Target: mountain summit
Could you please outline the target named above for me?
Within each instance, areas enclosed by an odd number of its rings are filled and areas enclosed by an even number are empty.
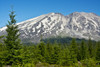
[[[65,16],[59,13],[51,13],[39,16],[40,17],[33,18],[16,24],[19,26],[19,30],[21,31],[18,31],[22,34],[20,36],[21,40],[25,42],[28,41],[36,43],[40,41],[42,35],[42,38],[48,38],[60,36],[63,37],[67,36],[69,37],[82,38],[89,39],[87,38],[91,37],[91,39],[96,40],[100,40],[100,16],[95,15],[97,14],[92,13],[78,12],[73,12],[75,13],[71,13],[70,15]],[[6,31],[6,27],[4,27],[0,29],[0,35],[2,35],[6,34],[5,29]]]

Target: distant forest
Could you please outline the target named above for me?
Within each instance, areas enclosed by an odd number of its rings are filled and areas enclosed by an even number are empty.
[[[55,37],[42,39],[40,40],[43,41],[45,43],[51,42],[49,43],[55,43],[56,42],[62,44],[66,44],[64,43],[70,44],[73,38],[71,37],[62,37],[58,36],[60,37]],[[79,38],[75,38],[77,43],[81,43],[82,39],[83,40],[86,42],[88,42],[88,40],[81,38],[83,39]],[[92,40],[91,40],[94,44],[96,41]]]

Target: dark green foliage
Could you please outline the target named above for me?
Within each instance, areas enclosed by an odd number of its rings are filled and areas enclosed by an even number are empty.
[[[21,47],[20,40],[18,37],[19,37],[18,30],[19,32],[18,27],[19,26],[15,25],[16,21],[14,18],[15,18],[14,11],[11,11],[10,15],[9,13],[10,21],[8,21],[9,24],[7,26],[7,30],[6,28],[7,34],[5,41],[4,39],[5,46],[6,44],[7,54],[5,58],[7,58],[5,60],[6,62],[4,63],[11,65],[14,63],[15,64],[20,63],[22,61],[20,57],[20,51]]]
[[[80,50],[81,61],[82,60],[89,58],[88,57],[88,50],[87,46],[83,40],[81,43]]]
[[[70,44],[70,42],[71,42],[73,38],[69,37],[54,37],[50,38],[42,39],[43,42],[48,43],[48,41],[53,44],[53,42],[54,44],[56,40],[57,43],[63,44],[67,44],[65,43]],[[84,40],[87,44],[88,40],[82,39],[76,38],[76,42],[79,43],[81,43],[82,40]],[[94,40],[93,42],[95,42]]]
[[[38,46],[39,51],[40,49],[40,54],[43,56],[45,56],[45,43],[41,42],[40,42]]]
[[[51,60],[52,61],[53,48],[50,43],[47,43],[46,47],[45,56],[45,60],[47,63],[52,64]]]
[[[70,46],[70,50],[71,60],[74,64],[75,63],[77,62],[77,58],[78,50],[77,44],[74,38],[73,38]]]
[[[29,66],[31,65],[35,66],[34,65],[38,66],[36,65],[43,63],[47,63],[53,65],[51,64],[55,65],[54,64],[62,66],[70,66],[74,67],[74,66],[76,67],[81,66],[85,67],[84,66],[88,67],[86,66],[93,66],[91,65],[96,66],[94,65],[99,64],[100,59],[98,58],[100,58],[99,51],[100,53],[99,48],[99,43],[98,41],[97,46],[93,47],[96,49],[96,61],[94,58],[90,58],[87,56],[89,56],[88,52],[89,52],[87,45],[88,46],[83,40],[78,46],[76,41],[73,37],[73,39],[70,45],[64,44],[59,44],[56,42],[52,44],[48,42],[46,45],[44,42],[40,42],[39,44],[35,45],[34,44],[30,45],[23,45],[19,52],[21,52],[19,53],[21,54],[15,57],[19,57],[20,55],[21,60],[20,62],[22,62],[16,65],[17,66],[21,66],[21,67],[29,65]],[[5,50],[6,47],[2,45],[0,45],[0,47],[2,47],[4,51],[1,52],[3,53],[0,52],[1,55],[0,56],[2,59],[1,61],[0,59],[0,62],[3,66],[6,61],[6,63],[8,62],[3,59],[8,59],[8,57],[3,57],[7,55],[7,56],[10,55],[6,52],[8,52],[6,48]],[[13,60],[12,59],[13,63],[14,63],[18,62]],[[12,65],[15,66],[15,64]],[[14,53],[16,53],[15,51]]]
[[[43,62],[46,60],[44,59],[45,53],[45,43],[44,42],[40,42],[37,47],[38,49],[38,55],[39,53],[38,57],[39,55],[38,60],[39,60]]]
[[[62,49],[60,53],[60,55],[59,64],[65,66],[65,65],[68,66],[72,64],[70,52],[71,51],[67,48],[69,47],[65,47],[65,49]]]
[[[2,52],[2,43],[0,43],[0,58],[2,58],[1,54]],[[0,59],[0,67],[2,67],[2,59]]]
[[[5,50],[6,48],[5,43],[4,45],[3,41],[0,41],[0,65],[2,67],[3,64],[4,66],[5,61],[5,57],[7,54],[6,55],[7,50]],[[4,37],[5,36],[0,36],[0,40]]]
[[[53,54],[52,52],[51,56],[52,54],[51,59],[52,64],[57,64],[59,59],[59,54],[61,49],[60,48],[56,43],[53,48]]]
[[[90,37],[88,41],[88,45],[89,57],[92,58],[93,58],[94,53],[93,52],[93,44],[91,40],[91,39]]]
[[[86,59],[81,61],[83,65],[83,67],[97,67],[96,62],[94,59],[90,58],[88,59]]]
[[[100,61],[100,42],[98,42],[96,46],[96,60]]]

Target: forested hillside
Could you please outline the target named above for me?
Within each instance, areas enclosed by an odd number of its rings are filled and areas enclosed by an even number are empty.
[[[54,42],[56,43],[50,44],[52,43],[47,43],[47,44],[43,42],[38,43],[40,44],[34,45],[35,44],[27,45],[22,44],[20,50],[19,48],[17,53],[16,51],[18,50],[14,49],[15,53],[14,51],[15,54],[11,54],[10,56],[12,57],[8,57],[8,56],[10,53],[9,51],[8,53],[7,46],[4,44],[0,43],[0,64],[3,65],[12,65],[12,67],[16,66],[16,67],[18,66],[23,67],[21,66],[27,67],[29,65],[30,65],[29,67],[34,67],[40,65],[39,67],[46,65],[47,66],[53,65],[60,66],[67,66],[71,67],[70,66],[76,67],[80,66],[78,67],[99,67],[100,61],[100,42],[96,42],[94,45],[90,39],[88,42],[89,43],[85,43],[84,41],[81,41],[80,45],[79,43],[78,45],[74,38],[71,42],[70,45],[65,44],[61,44]]]

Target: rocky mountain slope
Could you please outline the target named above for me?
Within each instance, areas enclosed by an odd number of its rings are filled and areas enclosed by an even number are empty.
[[[19,33],[21,33],[20,37],[22,41],[26,42],[28,41],[36,43],[40,41],[42,35],[42,38],[56,37],[58,36],[65,37],[65,36],[78,38],[82,38],[89,39],[87,38],[91,37],[91,39],[96,40],[100,40],[100,16],[95,15],[97,14],[91,13],[79,12],[75,12],[66,16],[63,15],[59,13],[51,13],[39,16],[40,17],[33,18],[16,24],[19,26],[19,31],[20,29]],[[7,28],[5,27],[1,28],[0,29],[0,35],[2,35],[6,34],[5,29]]]

